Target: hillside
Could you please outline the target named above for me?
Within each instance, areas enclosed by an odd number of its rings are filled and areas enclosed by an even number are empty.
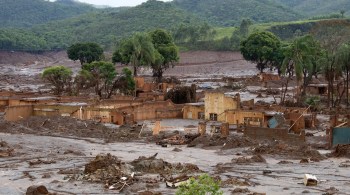
[[[208,20],[212,24],[222,26],[230,26],[237,25],[245,18],[249,18],[255,22],[253,23],[258,23],[280,21],[290,21],[300,19],[301,15],[297,14],[297,13],[270,0],[174,0],[172,3],[181,8],[199,15],[204,19]]]
[[[314,16],[327,15],[334,13],[338,13],[342,10],[347,11],[350,9],[350,1],[348,0],[274,0],[274,1],[294,10],[295,11],[300,13],[306,16],[310,17]]]
[[[43,0],[1,0],[0,3],[1,10],[0,13],[0,27],[32,27],[33,25],[42,24],[52,21],[64,19],[72,17],[95,10],[96,9],[87,4],[79,3],[72,0],[59,0],[55,2],[51,2]]]
[[[100,10],[95,12],[88,13],[77,17],[49,23],[37,26],[27,30],[0,29],[0,49],[24,50],[63,49],[76,42],[96,42],[107,47],[112,47],[115,42],[120,39],[131,35],[132,33],[140,31],[146,31],[157,28],[173,29],[181,23],[192,24],[199,24],[204,22],[191,14],[184,11],[169,3],[152,0],[132,8],[122,10],[113,8]]]

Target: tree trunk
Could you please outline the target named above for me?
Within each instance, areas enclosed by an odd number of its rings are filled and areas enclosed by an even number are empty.
[[[133,69],[134,67],[134,75],[136,78],[137,74],[137,66],[134,65]]]
[[[346,72],[346,85],[347,83],[346,89],[346,93],[347,103],[347,107],[349,107],[349,70],[347,67]]]

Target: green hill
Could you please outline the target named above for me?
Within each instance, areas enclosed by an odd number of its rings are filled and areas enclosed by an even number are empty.
[[[296,20],[301,18],[301,16],[295,12],[281,5],[270,0],[174,0],[173,3],[181,8],[191,12],[197,14],[206,20],[213,24],[221,26],[230,26],[237,25],[245,18],[249,18],[256,23],[270,22],[279,21],[291,21]]]
[[[59,21],[52,22],[34,27],[26,30],[0,29],[0,49],[24,50],[57,49],[63,49],[76,42],[96,42],[106,47],[111,47],[120,39],[129,36],[135,32],[142,31],[146,31],[157,28],[172,29],[181,24],[199,24],[204,22],[197,17],[169,3],[152,0],[132,8],[122,10],[114,8],[105,9],[85,14],[80,16]],[[25,45],[23,42],[25,39]]]
[[[314,16],[327,15],[335,13],[340,13],[341,10],[348,11],[350,8],[350,1],[348,0],[274,0],[274,1],[294,10],[295,11],[300,13],[306,16],[310,17]]]
[[[96,9],[87,4],[79,3],[72,0],[59,0],[55,2],[51,2],[43,0],[1,0],[0,3],[1,10],[0,13],[0,27],[31,27],[34,25],[47,23],[47,22],[51,21],[64,19],[72,17],[95,10]]]

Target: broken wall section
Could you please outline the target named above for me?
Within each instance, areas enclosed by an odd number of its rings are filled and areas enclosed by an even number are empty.
[[[269,140],[271,141],[276,140],[280,140],[286,143],[293,145],[301,145],[305,143],[305,131],[303,131],[299,134],[294,134],[288,133],[288,129],[269,128],[253,127],[247,127],[244,131],[244,135],[245,135],[253,139],[262,140]]]

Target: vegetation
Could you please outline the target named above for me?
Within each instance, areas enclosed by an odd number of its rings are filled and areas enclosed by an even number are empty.
[[[70,69],[63,66],[51,66],[53,67],[49,67],[44,70],[42,76],[43,79],[49,82],[54,86],[54,90],[53,90],[55,95],[60,95],[65,91],[70,89],[70,83],[72,79],[72,72]]]
[[[117,74],[114,66],[112,63],[108,62],[99,61],[99,62],[96,61],[91,63],[85,64],[83,65],[82,69],[88,72],[91,76],[87,77],[91,79],[91,82],[95,89],[95,92],[99,97],[110,98],[115,89],[114,80],[116,78]]]
[[[129,63],[133,66],[134,70],[134,76],[137,76],[137,68],[144,65],[149,65],[153,63],[155,63],[156,58],[156,51],[152,42],[152,40],[148,33],[136,33],[130,38],[122,41],[122,42],[113,55],[113,61],[114,63],[118,62],[126,64],[130,64]],[[158,58],[157,60],[159,60],[159,55]]]
[[[176,192],[176,195],[221,195],[224,193],[220,190],[220,186],[219,183],[214,180],[213,178],[206,174],[202,174],[198,179],[191,178],[189,182],[186,184],[180,186]]]
[[[54,2],[51,2],[43,0],[1,0],[0,3],[1,10],[0,15],[0,27],[32,27],[33,25],[42,24],[52,21],[60,20],[73,17],[89,12],[96,11],[93,7],[87,4],[80,3],[76,1],[70,0],[58,0]]]
[[[150,32],[151,39],[155,49],[155,59],[153,63],[151,63],[151,67],[153,71],[153,76],[157,78],[159,82],[162,80],[163,72],[170,67],[174,67],[175,63],[179,61],[179,56],[178,49],[173,40],[172,36],[167,32],[163,30],[159,29],[154,31]]]
[[[326,15],[334,13],[339,13],[343,10],[349,10],[350,8],[350,2],[346,0],[325,0],[321,1],[317,0],[273,0],[276,2],[283,5],[285,7],[291,8],[293,10],[303,15],[308,16],[313,16]]]
[[[280,40],[273,34],[269,32],[259,32],[251,34],[246,40],[245,40],[241,43],[241,47],[240,50],[245,60],[252,61],[252,62],[257,63],[257,68],[261,71],[259,72],[263,73],[264,69],[268,67],[269,66],[271,67],[277,59],[276,60],[276,55],[280,47]]]
[[[249,18],[256,23],[279,21],[291,21],[296,20],[301,18],[301,15],[289,9],[271,1],[251,0],[185,0],[175,0],[173,3],[181,8],[191,12],[193,12],[200,16],[202,19],[208,21],[210,24],[222,26],[230,26],[239,25],[239,22],[245,18]]]
[[[78,43],[70,46],[67,51],[68,57],[69,59],[74,60],[74,61],[79,60],[82,66],[85,63],[90,63],[92,62],[101,60],[103,54],[103,50],[98,44],[94,43]]]
[[[318,61],[322,54],[321,50],[320,45],[311,35],[301,37],[297,38],[290,44],[288,48],[285,49],[284,54],[285,58],[284,59],[282,68],[282,72],[289,72],[290,75],[291,70],[294,70],[298,82],[304,81],[303,82],[301,95],[305,97],[306,93],[305,90],[311,81],[313,76],[317,76],[321,71],[320,63]]]
[[[38,50],[50,50],[65,49],[72,44],[82,42],[95,42],[101,45],[105,48],[109,49],[114,47],[116,42],[127,37],[136,32],[141,32],[148,31],[160,28],[170,30],[182,24],[200,24],[204,22],[194,15],[178,8],[171,4],[159,1],[151,0],[143,4],[132,8],[122,10],[113,8],[105,9],[87,13],[76,17],[35,26],[29,29],[16,30],[19,35],[6,34],[7,39],[16,44],[9,44],[2,49],[11,50],[27,50],[27,47],[21,47],[22,44],[17,44],[16,37],[23,36],[22,40],[27,40],[27,42],[36,43],[42,40],[42,43]],[[0,39],[2,36],[2,31],[0,31]],[[11,32],[11,29],[4,30]]]

